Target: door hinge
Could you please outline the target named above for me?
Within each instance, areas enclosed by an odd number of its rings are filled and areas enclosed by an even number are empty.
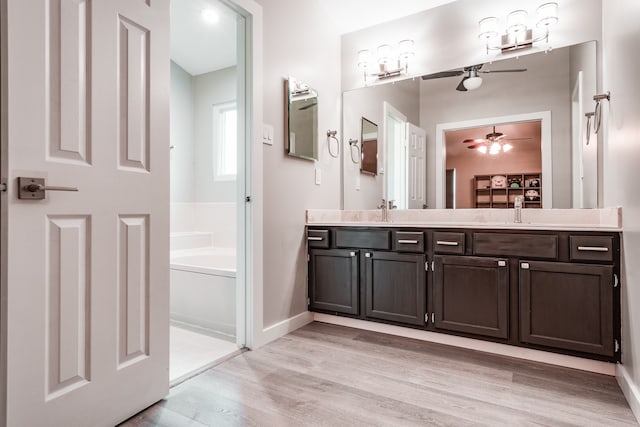
[[[245,201],[248,203],[252,202],[251,201],[251,196],[246,196]]]
[[[613,286],[614,288],[618,287],[619,283],[619,279],[617,274],[614,273],[613,275],[614,281]]]
[[[619,352],[620,348],[619,342],[618,339],[615,339],[614,342],[614,353],[615,353]]]

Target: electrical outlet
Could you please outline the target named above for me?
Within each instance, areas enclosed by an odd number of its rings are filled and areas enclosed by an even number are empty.
[[[315,170],[315,183],[316,185],[320,185],[321,183],[321,169],[317,168]]]

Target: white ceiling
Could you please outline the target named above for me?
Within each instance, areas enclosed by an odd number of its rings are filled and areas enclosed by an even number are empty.
[[[217,0],[171,0],[170,19],[171,59],[193,76],[229,67],[235,65],[237,61],[237,53],[236,43],[237,34],[237,14]],[[201,11],[207,8],[213,8],[218,12],[219,20],[216,24],[206,23],[201,16]]]

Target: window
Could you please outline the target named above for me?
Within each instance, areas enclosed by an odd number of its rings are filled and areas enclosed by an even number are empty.
[[[237,112],[236,101],[226,103],[213,105],[213,135],[215,174],[214,180],[235,180],[237,172]]]

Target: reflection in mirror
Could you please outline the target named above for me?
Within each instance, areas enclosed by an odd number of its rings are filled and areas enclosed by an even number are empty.
[[[361,126],[361,173],[377,175],[378,145],[378,125],[362,117]]]
[[[287,102],[285,114],[286,125],[285,134],[285,148],[288,155],[310,160],[318,160],[317,138],[318,132],[318,100],[316,91],[311,88],[306,84],[290,76],[285,82],[285,89],[287,98]]]
[[[586,144],[586,114],[593,111],[594,104],[591,98],[597,92],[596,55],[596,42],[589,42],[557,49],[547,53],[541,52],[484,64],[482,70],[528,70],[520,72],[483,74],[482,85],[475,90],[457,91],[461,76],[426,80],[414,79],[356,89],[343,93],[344,131],[348,132],[360,123],[362,115],[381,123],[379,149],[381,154],[378,166],[378,173],[385,177],[385,183],[405,177],[385,176],[392,173],[386,138],[388,131],[380,114],[384,102],[389,102],[408,118],[408,122],[417,124],[427,131],[428,150],[426,164],[427,205],[443,209],[446,205],[446,177],[448,151],[445,145],[444,130],[452,131],[456,128],[443,128],[446,124],[467,123],[457,129],[497,124],[496,118],[521,117],[536,117],[528,120],[502,120],[503,124],[516,121],[530,121],[544,116],[542,127],[542,175],[547,169],[547,178],[541,177],[542,185],[551,188],[549,192],[541,191],[545,208],[592,208],[597,206],[598,170],[598,140]],[[358,207],[371,208],[379,204],[381,192],[367,191],[345,163],[343,187],[345,209]],[[456,181],[460,184],[467,179],[467,196],[473,183],[456,170]],[[479,133],[482,138],[491,133],[490,129]],[[517,171],[509,168],[498,172],[508,173]],[[477,161],[490,162],[485,156]],[[439,127],[443,135],[436,135]]]

